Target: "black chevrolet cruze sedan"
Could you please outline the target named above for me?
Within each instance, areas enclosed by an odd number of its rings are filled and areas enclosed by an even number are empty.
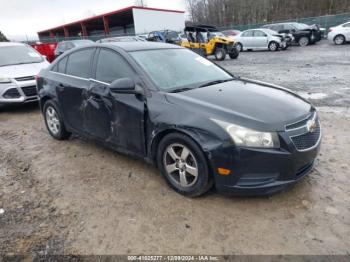
[[[315,108],[306,101],[287,89],[266,83],[236,77],[208,60],[189,50],[171,44],[144,42],[116,43],[96,44],[72,50],[64,54],[37,76],[37,84],[41,107],[47,128],[51,136],[59,140],[66,139],[73,133],[86,138],[95,140],[120,152],[137,156],[157,165],[165,179],[172,188],[183,195],[194,197],[203,194],[215,184],[218,191],[241,195],[261,195],[275,193],[298,181],[311,171],[320,146],[321,128]]]

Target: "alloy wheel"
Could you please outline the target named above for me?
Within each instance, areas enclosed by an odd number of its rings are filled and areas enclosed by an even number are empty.
[[[273,41],[270,45],[270,50],[272,51],[276,51],[278,48],[277,44],[274,42]]]
[[[58,135],[60,131],[61,127],[59,119],[56,111],[52,106],[48,106],[46,110],[46,117],[47,125],[49,129],[54,135]]]
[[[176,143],[177,144],[172,144],[168,146],[164,152],[163,157],[163,161],[164,167],[170,179],[176,184],[182,187],[189,187],[193,186],[196,182],[198,178],[198,166],[197,161],[194,155],[189,148],[182,144]]]
[[[306,37],[302,37],[299,41],[300,46],[304,46],[303,47],[308,45],[309,43],[309,39]]]
[[[339,35],[335,37],[334,41],[336,45],[342,45],[345,41],[344,37],[340,35]]]

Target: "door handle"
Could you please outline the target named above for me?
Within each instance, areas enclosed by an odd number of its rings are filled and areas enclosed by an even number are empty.
[[[57,86],[57,90],[61,92],[63,92],[65,88],[62,84],[60,84]]]

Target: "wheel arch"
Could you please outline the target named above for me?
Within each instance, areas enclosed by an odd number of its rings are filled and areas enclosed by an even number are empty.
[[[159,145],[162,139],[166,136],[170,134],[175,133],[181,134],[186,136],[193,140],[202,151],[207,161],[208,168],[212,173],[212,167],[209,160],[209,152],[203,146],[199,141],[200,133],[198,132],[199,131],[182,128],[178,128],[174,127],[175,128],[168,128],[161,131],[156,134],[153,138],[150,144],[150,157],[152,161],[155,165],[157,165],[157,161],[156,161],[158,150]]]
[[[341,36],[343,37],[346,42],[346,37],[343,33],[340,33],[336,34],[333,38],[333,43],[335,41],[336,37]]]
[[[49,96],[50,95],[46,95],[40,98],[40,100],[39,105],[42,112],[43,112],[44,106],[47,101],[52,100],[53,100],[53,97]]]

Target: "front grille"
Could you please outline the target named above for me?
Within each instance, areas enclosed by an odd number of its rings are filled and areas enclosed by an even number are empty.
[[[295,123],[290,124],[286,126],[286,130],[289,131],[287,130],[297,129],[305,126],[309,120],[313,119],[315,116],[315,112],[314,112],[311,114],[306,118],[302,120]]]
[[[321,129],[320,124],[318,120],[316,120],[316,126],[315,130],[312,131],[314,132],[308,132],[301,135],[291,137],[291,139],[296,148],[296,149],[301,151],[309,149],[315,146],[318,142],[320,138],[321,134]]]
[[[27,77],[23,77],[15,78],[15,80],[21,82],[22,81],[26,81],[35,80],[35,76],[25,76]]]
[[[20,96],[20,95],[17,89],[15,88],[10,88],[12,89],[8,89],[3,95],[3,97],[8,99],[15,98],[19,98]]]
[[[30,96],[35,96],[37,95],[37,91],[36,86],[28,86],[26,87],[22,87],[22,91],[23,91],[25,95],[29,97]]]

